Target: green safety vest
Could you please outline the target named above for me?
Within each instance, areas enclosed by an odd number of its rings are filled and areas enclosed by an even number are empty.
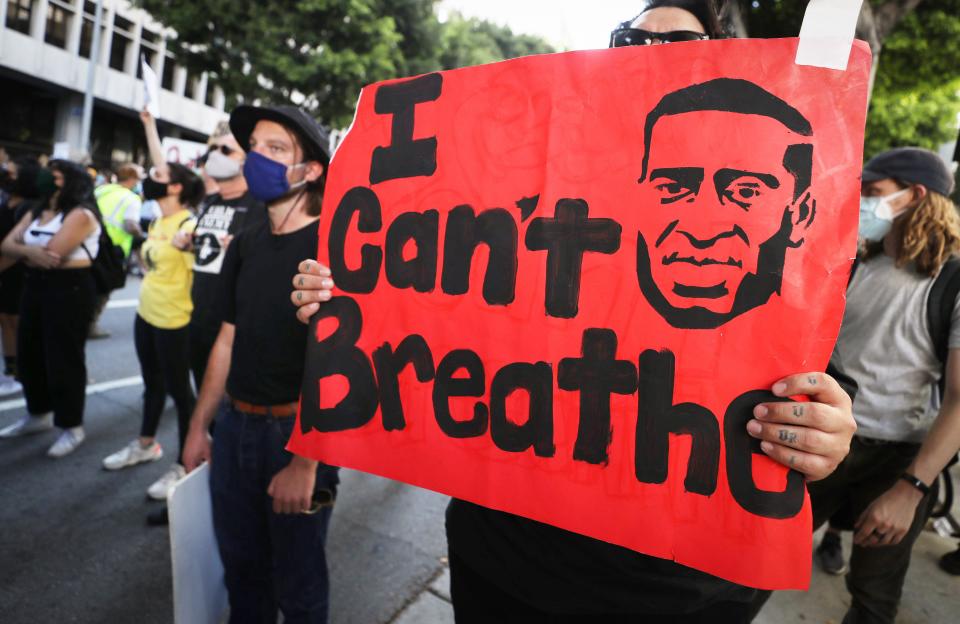
[[[138,201],[137,195],[128,189],[118,184],[106,184],[95,189],[97,204],[103,218],[107,233],[112,242],[123,250],[125,257],[129,257],[135,237],[123,228],[124,215],[130,201]]]

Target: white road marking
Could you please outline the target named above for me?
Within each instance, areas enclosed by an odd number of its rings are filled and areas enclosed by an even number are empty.
[[[138,299],[120,299],[116,300],[109,300],[105,308],[109,309],[132,308],[137,307],[138,303]]]
[[[86,388],[86,395],[92,395],[106,392],[117,389],[134,386],[141,385],[143,381],[141,376],[135,376],[89,385]],[[8,411],[25,407],[26,405],[25,399],[20,398],[0,402],[0,412]]]

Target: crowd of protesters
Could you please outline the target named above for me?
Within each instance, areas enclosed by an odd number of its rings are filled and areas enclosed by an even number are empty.
[[[103,469],[118,470],[161,459],[165,453],[155,437],[168,395],[174,401],[179,436],[176,459],[146,493],[162,502],[182,476],[210,459],[213,520],[231,606],[231,622],[273,622],[279,608],[289,622],[326,622],[330,595],[324,544],[338,484],[338,469],[286,452],[305,364],[290,353],[303,353],[308,320],[334,293],[331,271],[313,260],[330,149],[326,131],[299,108],[239,106],[212,134],[199,170],[164,160],[156,122],[146,110],[141,115],[149,152],[147,167],[127,162],[112,175],[96,174],[71,161],[18,158],[4,164],[0,202],[0,329],[4,359],[0,396],[23,391],[27,413],[0,431],[0,439],[59,429],[48,456],[62,458],[83,444],[87,338],[104,336],[96,322],[110,295],[96,280],[95,264],[106,246],[116,247],[130,268],[144,271],[133,331],[144,387],[140,427],[128,444],[102,460]],[[936,499],[935,481],[960,448],[960,308],[955,290],[939,318],[929,313],[931,292],[941,292],[942,276],[960,265],[960,216],[950,198],[954,178],[938,155],[918,148],[898,148],[879,155],[865,165],[862,182],[859,259],[850,281],[841,333],[827,374],[804,371],[783,380],[782,396],[808,396],[807,409],[822,417],[800,425],[808,434],[788,449],[824,458],[806,468],[815,526],[831,521],[815,555],[828,573],[845,573],[852,601],[844,622],[894,622],[913,546]],[[550,621],[574,613],[579,621],[750,622],[769,595],[685,567],[509,514],[453,499],[446,515],[456,621]],[[719,16],[708,0],[655,0],[612,33],[611,46],[644,45],[723,37]],[[849,567],[842,553],[840,531],[855,531]],[[944,570],[960,574],[960,550],[943,557]],[[166,524],[165,506],[148,517],[152,524]]]

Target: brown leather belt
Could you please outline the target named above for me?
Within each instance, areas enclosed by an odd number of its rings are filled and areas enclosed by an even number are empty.
[[[247,413],[281,419],[296,416],[298,408],[298,402],[266,406],[253,404],[228,397],[233,407],[240,411]]]

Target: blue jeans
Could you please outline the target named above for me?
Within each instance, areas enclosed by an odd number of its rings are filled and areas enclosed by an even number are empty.
[[[333,505],[324,506],[315,514],[277,514],[272,511],[272,499],[266,492],[273,476],[288,465],[293,455],[284,449],[294,425],[295,418],[276,419],[242,412],[224,402],[217,416],[212,449],[211,474],[211,492],[214,527],[223,564],[231,611],[230,624],[253,623],[276,623],[278,607],[289,624],[326,624],[328,615],[329,583],[325,554],[325,542]],[[334,500],[338,479],[337,468],[319,464],[314,500]]]

